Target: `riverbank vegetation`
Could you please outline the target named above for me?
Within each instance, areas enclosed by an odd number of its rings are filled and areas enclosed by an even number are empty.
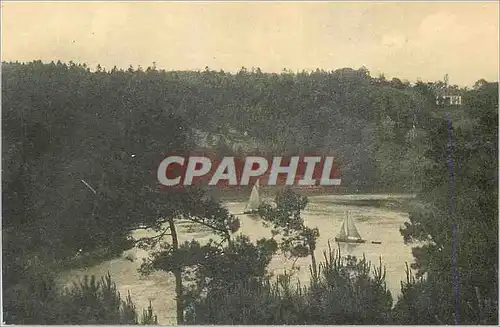
[[[82,324],[155,323],[153,308],[139,314],[129,297],[118,296],[110,275],[99,283],[90,277],[66,291],[56,289],[53,276],[76,261],[93,263],[84,253],[100,253],[101,260],[137,245],[150,249],[151,257],[142,268],[143,272],[162,269],[177,274],[177,317],[179,323],[358,324],[498,324],[498,84],[480,80],[473,89],[461,89],[463,106],[438,106],[435,101],[436,90],[446,89],[442,83],[411,83],[371,76],[365,68],[278,74],[242,69],[236,74],[212,71],[192,72],[166,72],[152,67],[123,70],[98,68],[92,71],[80,63],[2,63],[2,262],[4,319],[7,323]],[[241,135],[238,142],[250,139],[257,149],[230,146],[231,140],[212,149],[224,154],[263,153],[331,153],[339,159],[342,182],[350,191],[416,193],[417,197],[408,208],[411,218],[401,230],[403,240],[419,244],[414,250],[414,261],[395,307],[385,287],[382,262],[375,270],[366,260],[344,257],[332,250],[318,263],[314,253],[316,231],[303,225],[300,215],[308,200],[289,192],[283,207],[262,209],[266,221],[276,230],[276,237],[252,243],[245,237],[235,238],[232,234],[240,228],[237,219],[201,189],[188,188],[179,193],[157,188],[155,168],[170,153],[183,153],[200,146],[193,129],[230,137],[234,132]],[[311,256],[311,285],[296,287],[286,275],[276,282],[266,272],[273,254],[284,249],[296,256]],[[214,242],[178,244],[174,236],[179,218],[206,227],[214,233]],[[157,231],[157,237],[138,243],[129,236],[132,230],[148,227]],[[292,226],[286,224],[285,219],[298,223]]]

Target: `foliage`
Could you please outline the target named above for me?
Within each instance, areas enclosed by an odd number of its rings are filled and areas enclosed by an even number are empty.
[[[30,63],[6,63],[2,65],[3,174],[5,211],[4,227],[11,237],[31,241],[22,245],[15,241],[9,242],[30,251],[48,247],[56,258],[72,256],[80,249],[90,251],[110,243],[119,251],[128,246],[126,239],[131,228],[156,222],[159,211],[164,212],[169,205],[156,191],[155,168],[168,152],[188,152],[192,149],[191,127],[216,134],[226,130],[228,125],[256,139],[265,148],[261,151],[285,152],[320,151],[332,153],[339,158],[344,184],[354,188],[364,187],[368,190],[388,187],[396,181],[406,180],[398,168],[387,168],[387,150],[393,161],[404,155],[410,157],[402,145],[395,151],[377,148],[375,133],[386,115],[394,122],[394,135],[405,135],[409,128],[408,119],[416,112],[417,125],[421,119],[422,98],[408,86],[404,88],[374,83],[366,70],[341,69],[331,72],[267,74],[243,69],[236,75],[208,70],[201,72],[164,72],[152,67],[142,70],[99,69],[93,72],[85,65],[61,62],[46,64],[35,61]],[[227,146],[221,143],[218,150],[229,153]],[[405,144],[400,136],[398,143]]]
[[[207,292],[226,288],[237,282],[263,277],[266,273],[266,268],[277,249],[276,243],[272,240],[260,239],[253,245],[246,236],[238,236],[225,247],[211,239],[208,243],[203,245],[194,240],[181,244],[176,251],[168,244],[162,246],[160,250],[153,252],[150,257],[143,262],[140,269],[143,274],[147,274],[155,270],[159,270],[179,273],[180,282],[187,285],[185,292],[184,289],[177,291],[178,309],[188,313],[193,303],[202,294]],[[177,319],[184,322],[184,314]]]
[[[295,287],[289,274],[281,275],[275,282],[268,279],[247,281],[243,280],[235,284],[209,292],[194,305],[194,311],[188,322],[194,324],[264,324],[268,325],[291,324],[381,324],[390,322],[390,313],[392,302],[391,296],[385,285],[385,273],[382,266],[372,270],[371,266],[364,258],[360,261],[352,257],[344,257],[330,249],[329,253],[325,252],[325,262],[319,265],[320,275],[318,279],[311,275],[311,283],[309,287],[303,287],[298,283]]]
[[[418,269],[418,276],[426,276],[425,280],[411,284],[407,292],[412,292],[415,296],[404,297],[405,307],[412,307],[416,310],[429,311],[428,316],[446,323],[461,323],[474,324],[480,322],[478,305],[485,299],[493,303],[492,312],[487,313],[489,323],[497,324],[498,300],[498,131],[498,83],[483,83],[481,87],[463,94],[466,106],[460,119],[453,120],[437,115],[429,130],[427,141],[429,145],[425,153],[431,164],[424,171],[424,184],[417,203],[410,213],[410,220],[402,230],[402,234],[407,242],[419,242],[424,243],[413,250],[416,261],[413,267]],[[418,311],[414,316],[423,317]],[[478,301],[477,291],[482,295]],[[429,305],[430,301],[436,301],[433,305]],[[433,323],[428,320],[421,323]]]
[[[74,260],[78,253],[92,253],[104,249],[111,256],[133,246],[129,231],[142,227],[153,228],[159,235],[141,243],[154,249],[152,269],[175,270],[181,297],[223,288],[223,281],[229,281],[227,269],[219,273],[206,261],[205,254],[228,269],[251,268],[248,285],[234,286],[234,292],[247,292],[249,299],[258,296],[247,289],[257,285],[267,310],[278,302],[282,322],[305,323],[304,313],[296,313],[305,299],[283,297],[261,282],[274,243],[271,239],[252,245],[243,239],[231,240],[231,234],[238,230],[239,222],[215,201],[206,198],[204,190],[192,189],[172,193],[158,188],[155,173],[159,162],[170,153],[184,153],[194,150],[193,129],[224,136],[233,129],[258,142],[260,152],[284,154],[314,152],[333,154],[341,165],[342,180],[347,190],[419,192],[419,198],[403,231],[404,240],[425,243],[414,250],[418,279],[406,281],[399,305],[398,321],[433,323],[433,319],[451,324],[456,311],[464,323],[497,323],[498,247],[497,168],[498,84],[480,80],[472,90],[463,90],[463,107],[454,109],[435,106],[435,94],[446,87],[443,83],[407,83],[397,79],[373,78],[365,68],[294,73],[266,74],[257,69],[250,71],[243,68],[236,74],[207,70],[200,72],[164,72],[153,67],[123,70],[99,68],[93,72],[84,64],[33,61],[29,63],[2,63],[2,218],[4,303],[8,323],[64,323],[57,310],[73,310],[58,300],[52,274]],[[313,255],[318,231],[305,226],[300,214],[307,204],[306,200],[285,190],[276,208],[263,208],[262,215],[281,237],[280,248],[293,256]],[[162,237],[172,233],[177,219],[187,219],[210,228],[218,239],[227,242],[202,245],[193,242],[183,245],[173,239],[162,249],[154,248]],[[92,310],[77,319],[132,319],[128,313],[118,315],[113,289],[89,284],[93,301],[109,301],[116,307],[104,312]],[[338,322],[385,321],[363,304],[353,312],[341,311]],[[183,294],[181,273],[185,266],[198,268],[196,292]],[[459,298],[457,311],[451,259],[456,250]],[[448,155],[451,150],[453,162],[453,211],[450,211],[450,173]],[[222,141],[214,146],[221,154],[234,152]],[[278,321],[274,313],[266,310],[261,322]],[[218,314],[207,320],[240,321],[235,310],[233,318],[216,318]],[[451,122],[452,146],[448,145],[448,118]],[[383,300],[377,309],[385,316],[385,304]],[[224,251],[244,254],[225,258]],[[240,304],[232,296],[220,295],[216,295]],[[153,315],[146,311],[146,320],[151,323]]]
[[[186,150],[183,132],[184,124],[180,118],[165,110],[169,106],[166,100],[156,101],[149,96],[152,91],[161,92],[157,74],[151,72],[132,75],[127,72],[91,73],[82,66],[35,62],[27,64],[3,64],[3,144],[4,152],[3,162],[7,172],[3,175],[4,227],[10,237],[9,245],[22,246],[26,250],[49,249],[55,259],[72,256],[80,249],[87,251],[110,245],[119,251],[127,247],[127,235],[131,229],[156,218],[160,198],[155,189],[156,179],[152,171],[167,152]],[[15,241],[14,237],[29,241],[22,245]]]
[[[185,301],[186,306],[192,315],[193,307],[202,295],[210,296],[242,282],[247,282],[249,283],[261,280],[267,276],[267,268],[271,260],[277,249],[277,244],[272,240],[262,238],[253,243],[246,236],[240,235],[230,242],[227,246],[216,248],[209,244],[204,246],[205,252],[210,252],[210,255],[206,255],[203,259],[198,261],[197,265],[186,275],[187,279],[192,281],[186,294]]]
[[[312,267],[315,272],[317,269],[314,252],[316,248],[316,241],[319,236],[319,232],[318,228],[311,228],[305,225],[303,218],[301,217],[301,213],[307,205],[308,199],[293,192],[291,188],[285,187],[282,191],[278,192],[275,199],[276,207],[266,204],[261,205],[259,209],[259,213],[263,221],[264,225],[272,227],[273,236],[279,235],[280,239],[280,248],[284,254],[294,258],[305,257],[310,255],[312,260]]]
[[[170,207],[173,211],[164,213],[164,218],[158,218],[155,225],[156,235],[139,240],[138,245],[151,251],[149,258],[145,259],[139,270],[145,275],[157,269],[174,273],[176,285],[176,296],[177,318],[178,324],[183,324],[185,304],[184,300],[185,294],[183,282],[183,275],[187,267],[195,266],[207,260],[211,260],[212,255],[216,254],[223,242],[230,242],[231,233],[235,233],[239,228],[239,220],[232,215],[213,198],[205,196],[203,190],[194,188],[172,194],[169,200],[174,202]],[[213,234],[221,239],[221,243],[214,245],[216,241],[210,240],[208,245],[202,246],[197,241],[179,243],[178,234],[175,223],[180,220],[188,221],[192,223],[207,227]],[[170,242],[164,239],[166,235],[170,236]]]
[[[140,321],[130,294],[123,301],[109,274],[98,282],[94,276],[86,276],[82,279],[63,291],[57,289],[54,274],[35,257],[26,263],[24,276],[25,280],[12,288],[8,288],[6,292],[13,292],[13,294],[4,294],[9,301],[4,301],[4,318],[6,323],[29,324],[153,324],[158,323],[151,306],[144,310]]]
[[[100,282],[96,280],[95,276],[90,277],[86,276],[80,282],[74,282],[73,287],[63,294],[63,302],[72,304],[62,310],[64,314],[63,322],[73,324],[111,324],[115,323],[122,324],[138,324],[139,318],[129,292],[125,300],[122,300],[119,293],[116,289],[116,285],[112,281],[109,272],[107,276],[102,278]],[[154,315],[151,304],[147,310],[143,310],[141,324],[158,324],[156,316]]]

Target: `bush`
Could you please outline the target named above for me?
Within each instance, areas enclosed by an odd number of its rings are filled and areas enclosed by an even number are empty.
[[[390,316],[392,304],[392,298],[385,284],[385,273],[381,264],[377,269],[373,269],[366,259],[358,260],[353,257],[341,257],[340,252],[336,253],[330,249],[329,253],[325,253],[325,262],[319,265],[319,275],[316,280],[311,270],[311,281],[309,287],[301,287],[300,283],[292,287],[290,274],[281,275],[276,281],[264,280],[258,280],[246,281],[233,285],[225,289],[218,288],[209,290],[206,296],[192,304],[192,313],[186,321],[191,324],[379,324],[390,323]]]
[[[454,295],[454,291],[451,284],[444,281],[433,278],[425,277],[414,277],[407,265],[406,273],[407,275],[406,281],[401,282],[401,294],[393,311],[394,324],[408,324],[431,325],[438,324],[443,325],[456,323],[455,317],[455,313],[458,308],[459,312],[459,323],[470,325],[498,325],[498,299],[488,294],[482,294],[477,286],[473,291],[475,293],[474,300],[470,300],[471,296],[467,294],[470,288],[463,287],[460,289],[459,302],[457,303]]]
[[[36,259],[26,262],[26,268],[17,284],[4,288],[4,321],[9,324],[139,324],[158,324],[151,307],[144,311],[140,320],[130,294],[123,301],[109,274],[98,282],[94,276],[85,276],[82,280],[73,283],[71,287],[59,293],[56,287],[55,275]]]
[[[70,324],[139,324],[139,320],[136,308],[129,293],[123,301],[115,285],[112,281],[109,272],[106,277],[102,277],[101,281],[97,281],[94,275],[90,277],[86,276],[78,282],[74,283],[72,288],[64,292],[61,298],[64,304],[61,311],[62,315],[61,323]],[[143,312],[141,324],[157,323],[156,316],[153,316],[151,307]]]

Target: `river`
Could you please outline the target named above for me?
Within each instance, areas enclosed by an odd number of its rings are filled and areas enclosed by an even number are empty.
[[[338,232],[347,211],[354,221],[359,232],[368,243],[341,245],[342,256],[348,254],[360,257],[364,256],[375,265],[378,265],[380,256],[387,273],[386,277],[387,285],[395,300],[400,293],[400,281],[405,279],[405,262],[413,262],[410,246],[405,245],[399,229],[408,218],[408,214],[400,210],[375,206],[357,205],[356,201],[377,200],[402,197],[394,195],[324,195],[309,197],[309,203],[302,215],[308,227],[319,227],[320,235],[317,245],[316,256],[319,262],[323,261],[323,251],[328,250],[329,240],[334,250],[338,246],[332,241]],[[88,268],[70,270],[62,275],[60,281],[62,285],[67,285],[76,278],[88,275],[102,276],[109,271],[123,298],[129,292],[138,309],[146,308],[151,302],[160,324],[169,325],[175,324],[175,286],[173,276],[165,272],[156,272],[148,276],[143,276],[137,271],[143,259],[148,256],[146,251],[134,248],[128,251],[120,258],[113,259]],[[241,233],[247,235],[252,240],[271,236],[270,229],[263,226],[261,220],[245,216],[240,216],[241,228],[236,234]],[[202,229],[190,230],[189,224],[181,223],[178,228],[180,241],[195,239],[202,242],[214,237],[207,231]],[[299,259],[294,265],[301,268],[293,275],[303,283],[308,281],[310,257]],[[269,270],[278,273],[291,268],[293,262],[277,254],[270,264]],[[245,202],[223,202],[230,212],[235,214],[242,213]],[[142,230],[134,233],[135,238],[148,235],[147,231]],[[124,259],[127,255],[135,258],[134,262]],[[370,241],[379,241],[383,244],[371,244]]]

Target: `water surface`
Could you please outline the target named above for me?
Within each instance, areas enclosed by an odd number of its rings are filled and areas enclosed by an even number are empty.
[[[368,241],[364,244],[340,244],[341,254],[348,254],[360,257],[364,256],[374,264],[378,264],[380,256],[388,274],[386,278],[388,287],[395,300],[400,292],[400,281],[405,279],[405,262],[412,262],[411,248],[404,244],[399,229],[408,218],[408,213],[388,208],[355,205],[357,200],[369,200],[386,199],[397,196],[369,195],[323,195],[309,197],[309,203],[302,216],[309,227],[318,227],[320,231],[316,253],[317,261],[323,261],[323,251],[327,251],[329,241],[335,250],[334,236],[338,233],[346,211],[355,222],[357,228],[362,237]],[[123,297],[129,292],[138,309],[146,308],[151,302],[160,324],[175,324],[175,287],[173,275],[165,272],[156,272],[148,276],[142,276],[137,270],[142,262],[142,258],[147,257],[147,252],[140,249],[131,249],[121,258],[110,260],[86,269],[77,269],[66,272],[61,278],[62,284],[66,284],[75,278],[93,274],[101,277],[109,271]],[[262,220],[246,216],[240,216],[241,228],[236,234],[245,234],[253,241],[263,237],[271,237],[270,229],[263,226]],[[181,242],[193,239],[203,242],[214,236],[203,229],[189,229],[189,224],[181,223],[179,227],[179,237]],[[269,270],[276,274],[292,268],[293,262],[278,254],[270,263]],[[310,256],[296,261],[295,266],[299,267],[294,276],[304,284],[309,280],[309,272]],[[224,204],[232,214],[243,213],[245,202],[225,202]],[[140,237],[151,235],[146,230],[136,231],[133,237]],[[135,258],[134,262],[124,259],[129,254]],[[383,244],[371,244],[370,241],[381,241]]]

